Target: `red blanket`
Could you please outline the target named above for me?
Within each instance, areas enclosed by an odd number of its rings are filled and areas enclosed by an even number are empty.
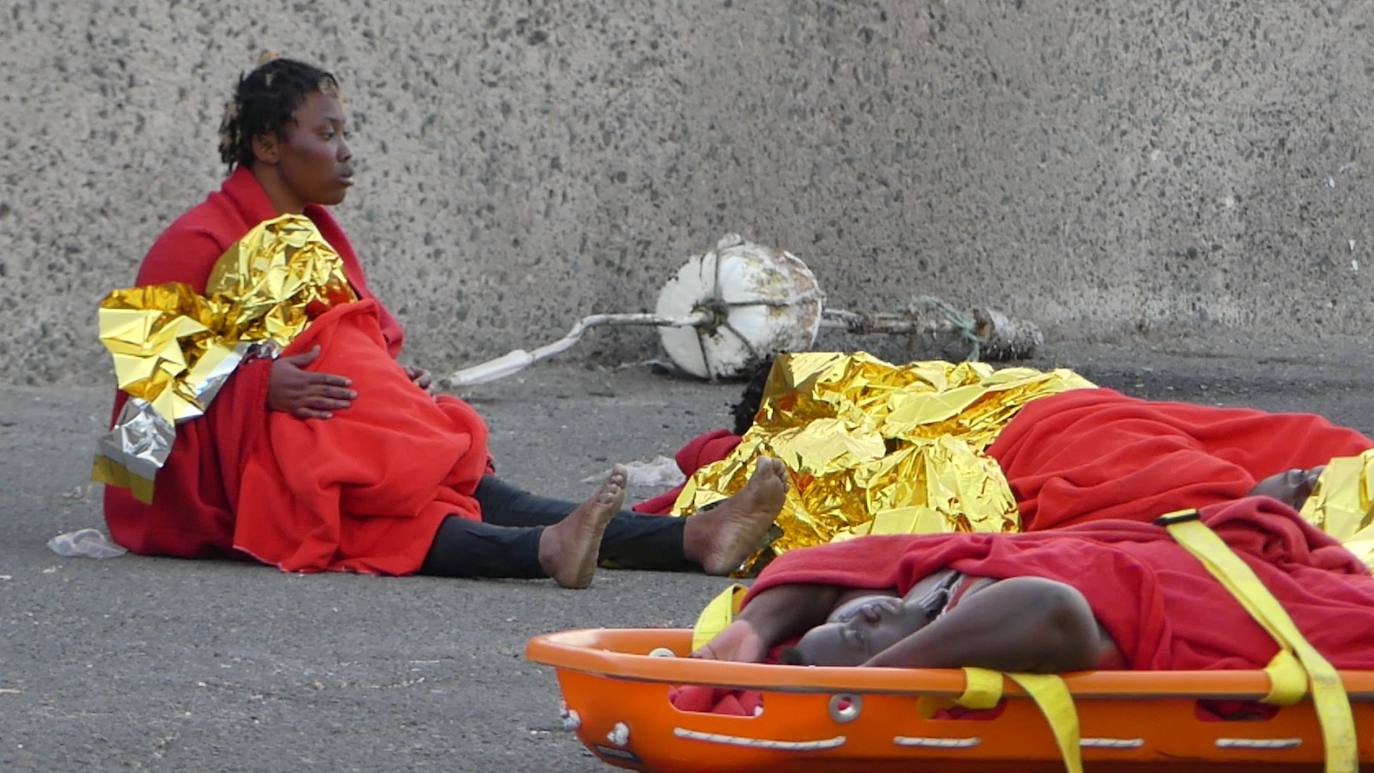
[[[868,537],[786,553],[763,571],[744,603],[764,589],[780,584],[816,583],[907,592],[917,580],[947,566],[969,575],[999,578],[1038,576],[1070,584],[1083,593],[1096,616],[1116,642],[1131,670],[1243,669],[1264,667],[1277,651],[1277,645],[1226,590],[1162,528],[1149,523],[1113,520],[1089,523],[1048,532],[1013,534],[958,534]],[[1374,669],[1374,578],[1355,556],[1273,499],[1253,497],[1202,509],[1203,520],[1252,568],[1311,643],[1338,668]]]
[[[1175,510],[1201,507],[1246,496],[1259,480],[1288,469],[1314,467],[1338,456],[1352,456],[1374,446],[1374,439],[1313,414],[1276,414],[1255,410],[1141,400],[1106,388],[1075,390],[1037,399],[1023,408],[987,451],[999,463],[1018,501],[1023,531],[1040,530],[1105,518],[1148,520]],[[678,452],[677,461],[686,475],[729,454],[741,438],[721,428],[696,437]],[[681,487],[635,506],[641,512],[668,513]]]
[[[1356,455],[1374,445],[1368,437],[1311,414],[1274,414],[1256,410],[1140,400],[1109,389],[1074,390],[1033,401],[1010,422],[987,452],[998,461],[1018,502],[1023,531],[1043,530],[1100,519],[1148,520],[1178,509],[1196,508],[1244,497],[1260,479],[1286,470],[1322,465],[1334,457]]]
[[[741,437],[725,429],[716,429],[695,437],[679,450],[675,457],[680,470],[689,477],[703,466],[723,459],[730,454],[741,441]],[[633,511],[649,514],[668,514],[684,486],[680,485],[674,489],[634,505]]]
[[[114,540],[136,553],[191,557],[233,554],[234,516],[243,464],[260,428],[265,425],[268,361],[241,364],[213,401],[205,415],[178,427],[175,443],[169,459],[156,478],[154,501],[149,506],[139,502],[125,489],[106,486],[104,507],[107,523]],[[216,260],[256,224],[279,215],[249,170],[240,168],[203,202],[180,217],[159,238],[141,264],[136,282],[141,285],[183,281],[202,293]],[[344,232],[324,208],[310,205],[305,212],[342,258],[351,284],[362,300],[374,299],[357,258]],[[403,331],[394,318],[379,303],[376,314],[391,358],[402,350]],[[113,414],[117,416],[126,396],[117,390]]]
[[[322,353],[309,368],[348,376],[359,397],[329,420],[301,420],[280,412],[267,412],[243,467],[233,547],[288,571],[342,570],[397,575],[418,571],[442,519],[452,514],[480,520],[480,509],[472,495],[487,467],[487,428],[478,414],[463,401],[445,396],[436,399],[410,382],[402,368],[387,353],[374,300],[338,306],[318,319],[288,348],[286,354],[301,353],[319,344]]]

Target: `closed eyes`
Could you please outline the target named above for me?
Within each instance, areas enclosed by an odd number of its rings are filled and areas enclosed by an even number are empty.
[[[842,633],[842,638],[849,644],[867,652],[868,638],[862,631],[846,627]]]

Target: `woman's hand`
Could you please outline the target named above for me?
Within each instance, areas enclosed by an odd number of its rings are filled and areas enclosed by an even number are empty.
[[[435,394],[432,382],[432,376],[428,370],[412,366],[404,366],[405,373],[411,382],[431,395]]]
[[[284,412],[301,419],[330,419],[333,411],[346,409],[357,396],[356,392],[350,389],[351,381],[343,376],[308,371],[303,368],[314,360],[321,354],[319,345],[307,352],[287,357],[279,357],[271,366],[268,389],[268,409]]]
[[[762,662],[767,653],[767,644],[759,633],[749,621],[736,619],[708,643],[691,655],[691,657],[735,662],[756,663]]]

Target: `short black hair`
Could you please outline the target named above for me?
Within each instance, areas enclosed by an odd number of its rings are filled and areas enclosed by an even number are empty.
[[[816,665],[797,647],[789,647],[782,650],[779,654],[779,660],[782,665],[803,666],[809,666]]]
[[[255,159],[252,144],[254,137],[266,134],[277,134],[294,123],[293,114],[310,95],[317,92],[336,93],[340,84],[333,74],[312,65],[286,58],[272,58],[240,78],[230,101],[226,106],[220,129],[219,149],[221,159],[231,171],[238,165],[251,166]]]
[[[753,425],[754,419],[761,406],[764,390],[774,361],[771,356],[757,363],[750,375],[739,401],[733,404],[731,408],[734,424],[734,434],[743,435]]]

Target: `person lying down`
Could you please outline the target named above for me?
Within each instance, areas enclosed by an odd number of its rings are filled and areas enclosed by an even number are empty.
[[[954,668],[976,667],[1015,672],[1052,673],[1092,669],[1175,670],[1264,668],[1279,646],[1206,569],[1159,525],[1123,520],[1104,520],[1042,533],[1001,534],[963,533],[916,536],[872,536],[789,552],[768,566],[753,585],[734,621],[692,656],[734,661],[845,666]],[[1202,508],[1199,516],[1255,573],[1287,611],[1308,641],[1338,669],[1374,669],[1374,576],[1351,552],[1301,519],[1291,507],[1262,495]]]

